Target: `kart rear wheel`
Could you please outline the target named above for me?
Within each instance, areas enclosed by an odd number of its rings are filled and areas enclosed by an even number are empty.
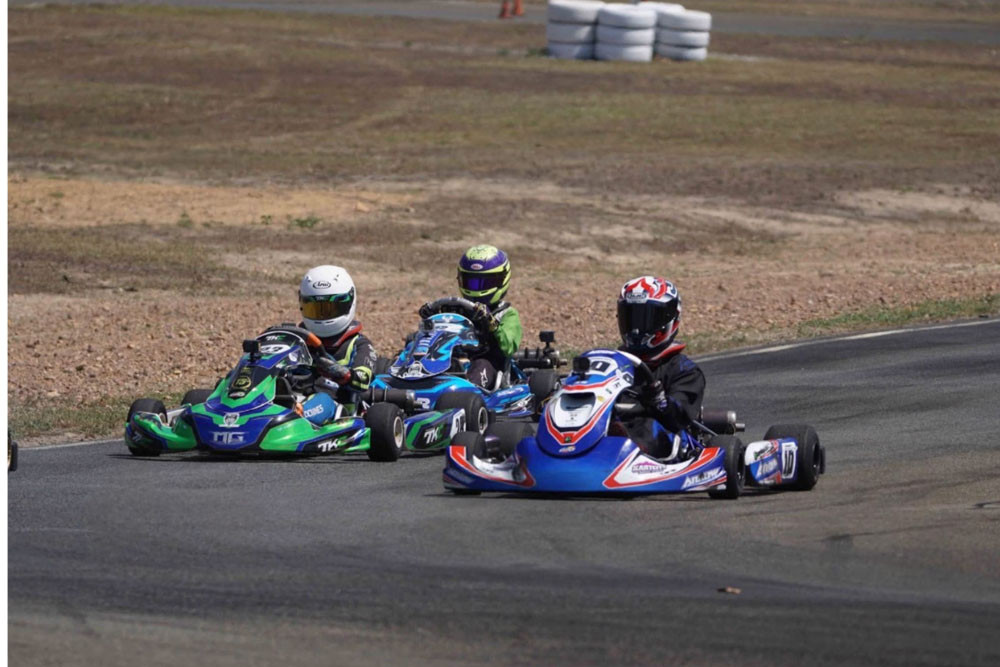
[[[163,402],[157,399],[145,398],[141,398],[133,402],[129,409],[126,422],[131,422],[132,418],[136,413],[143,412],[157,414],[164,423],[166,420],[166,410]],[[126,443],[129,451],[133,456],[141,456],[154,457],[160,455],[160,450],[146,447],[136,446],[130,443]]]
[[[389,373],[389,369],[392,364],[392,359],[385,357],[378,357],[373,368],[373,373],[375,376],[387,374]]]
[[[194,405],[206,402],[213,392],[213,389],[192,389],[185,393],[181,400],[181,405]]]
[[[770,440],[786,438],[794,438],[798,446],[796,478],[790,488],[796,490],[807,491],[812,489],[816,484],[824,466],[824,452],[815,429],[809,425],[803,424],[782,424],[771,426],[764,435],[764,440]]]
[[[514,454],[517,445],[523,438],[534,436],[534,430],[531,425],[524,422],[509,421],[507,422],[496,422],[488,427],[485,434],[487,436],[495,436],[499,450],[503,458],[507,458]]]
[[[543,403],[557,390],[559,383],[559,379],[557,371],[550,369],[540,369],[533,372],[529,379],[529,388],[535,400],[535,413],[539,416],[542,412]]]
[[[365,413],[365,421],[370,431],[370,445],[367,454],[369,459],[373,461],[386,462],[397,461],[403,448],[405,436],[402,410],[394,404],[381,402],[373,404]]]
[[[470,391],[452,391],[443,394],[436,403],[435,409],[440,412],[455,409],[460,409],[464,410],[466,418],[465,430],[473,431],[483,434],[490,422],[490,415],[481,396],[477,393]]]
[[[729,435],[718,435],[711,439],[710,446],[723,448],[725,452],[723,464],[726,474],[725,488],[713,487],[708,490],[709,497],[720,499],[737,499],[743,491],[746,471],[744,461],[744,445],[739,438]]]

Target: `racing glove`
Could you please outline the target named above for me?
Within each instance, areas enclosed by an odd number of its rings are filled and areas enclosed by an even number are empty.
[[[316,361],[315,365],[318,372],[323,376],[335,382],[339,385],[344,385],[351,381],[352,377],[351,369],[338,363],[330,358],[322,357]]]
[[[423,304],[418,311],[419,316],[423,319],[426,319],[436,313],[429,302]]]
[[[477,303],[475,309],[472,314],[472,319],[477,328],[484,332],[495,333],[498,327],[498,323],[496,319],[485,304]]]
[[[685,412],[679,402],[666,394],[664,386],[659,379],[651,384],[646,386],[640,394],[640,400],[644,406],[654,414],[655,418],[670,430],[675,432],[685,428],[687,420]]]

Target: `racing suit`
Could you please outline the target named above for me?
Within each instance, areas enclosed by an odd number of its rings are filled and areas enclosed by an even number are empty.
[[[367,391],[374,375],[374,368],[377,356],[371,341],[361,333],[362,325],[355,319],[347,328],[344,333],[339,336],[320,339],[324,348],[337,364],[331,365],[328,361],[314,360],[314,367],[319,377],[315,381],[316,392],[303,403],[303,415],[315,424],[319,425],[335,417],[337,404],[343,406],[345,415],[355,414],[358,394]]]
[[[668,455],[672,448],[672,437],[654,426],[653,420],[672,434],[687,428],[700,415],[706,383],[704,374],[698,365],[682,353],[685,344],[672,344],[656,362],[647,362],[656,380],[663,387],[663,396],[657,398],[658,386],[639,388],[639,398],[646,408],[646,415],[626,422],[624,426],[629,436],[651,455],[658,458]]]
[[[495,388],[498,374],[506,369],[508,360],[519,348],[523,333],[518,311],[502,300],[489,314],[489,321],[476,323],[482,337],[481,341],[486,349],[474,356],[467,372],[469,381],[490,392]]]

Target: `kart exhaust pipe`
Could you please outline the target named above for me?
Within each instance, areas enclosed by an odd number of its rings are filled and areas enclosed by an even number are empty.
[[[737,417],[735,411],[727,410],[703,410],[701,416],[701,423],[713,432],[719,434],[727,434],[731,435],[736,433],[745,431],[745,424],[737,421]]]
[[[379,402],[386,402],[394,404],[401,408],[405,412],[409,413],[414,411],[416,407],[415,393],[411,390],[395,389],[382,389],[370,388],[366,394],[365,399],[368,403],[373,404]]]

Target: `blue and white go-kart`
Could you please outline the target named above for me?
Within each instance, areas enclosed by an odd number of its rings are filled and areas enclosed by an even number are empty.
[[[443,479],[445,488],[456,493],[511,492],[574,494],[640,494],[705,492],[716,498],[737,498],[747,487],[810,490],[825,470],[825,452],[813,427],[806,425],[778,425],[770,427],[763,439],[744,445],[735,434],[744,429],[732,411],[701,415],[702,419],[681,433],[669,433],[655,421],[639,419],[645,410],[636,399],[635,387],[653,382],[651,370],[635,356],[616,350],[598,349],[589,351],[573,360],[573,372],[548,402],[535,434],[530,424],[503,422],[490,425],[484,434],[466,431],[455,435],[447,451]],[[650,443],[642,438],[667,443],[666,450],[652,456]]]
[[[481,433],[496,419],[530,419],[539,414],[541,405],[558,387],[559,354],[550,344],[555,341],[553,332],[541,332],[545,348],[520,352],[505,370],[498,374],[496,386],[484,391],[465,376],[473,357],[482,350],[480,339],[470,317],[475,310],[475,304],[463,298],[449,297],[432,302],[429,307],[436,312],[421,322],[417,331],[407,337],[406,346],[386,365],[380,365],[368,396],[373,400],[394,400],[404,411],[405,449],[412,451],[432,451],[442,449],[450,444],[452,436],[463,430]],[[407,400],[396,400],[404,395]]]

